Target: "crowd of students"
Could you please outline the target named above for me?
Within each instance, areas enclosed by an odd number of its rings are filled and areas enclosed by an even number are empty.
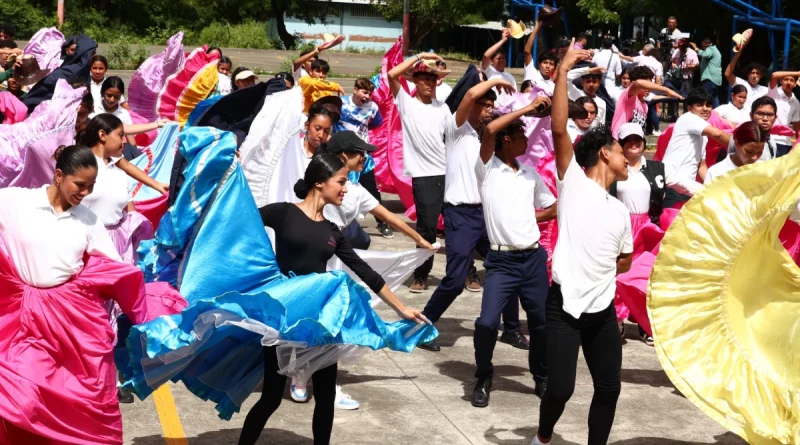
[[[620,391],[624,319],[638,323],[641,340],[653,346],[649,322],[630,313],[616,283],[637,264],[639,235],[647,225],[657,225],[711,181],[744,165],[786,156],[800,131],[800,102],[793,94],[800,72],[781,71],[771,74],[769,87],[759,85],[765,69],[751,63],[740,78],[734,74],[748,39],[741,39],[723,77],[733,86],[730,103],[720,106],[715,95],[722,74],[719,53],[708,39],[700,51],[683,37],[671,17],[664,42],[645,43],[637,55],[620,54],[611,37],[603,37],[599,50],[590,50],[585,33],[534,60],[531,48],[544,26],[538,21],[524,46],[524,79],[520,85],[508,70],[503,47],[512,36],[509,30],[453,88],[443,81],[451,72],[436,53],[420,53],[392,65],[378,79],[357,78],[349,95],[341,85],[327,79],[331,66],[320,56],[342,39],[330,39],[295,59],[293,73],[281,72],[266,82],[213,47],[174,57],[203,63],[176,64],[168,74],[169,49],[153,62],[163,63],[152,109],[143,109],[118,76],[108,76],[108,61],[80,36],[59,41],[60,58],[48,69],[44,58],[15,48],[12,27],[0,25],[0,82],[6,82],[0,96],[0,135],[28,126],[40,137],[51,129],[40,117],[66,89],[80,95],[65,110],[73,140],[36,166],[10,146],[1,156],[23,158],[21,166],[2,170],[0,283],[18,294],[33,293],[42,301],[67,295],[68,304],[54,310],[81,313],[78,340],[65,334],[66,325],[41,328],[34,341],[49,346],[30,353],[24,333],[0,341],[0,416],[0,443],[30,443],[32,437],[75,443],[122,443],[118,402],[133,403],[132,390],[145,397],[156,382],[135,380],[153,369],[133,370],[120,362],[123,386],[114,392],[113,339],[118,330],[120,349],[138,344],[125,338],[162,335],[148,329],[156,317],[195,313],[208,301],[162,286],[157,305],[135,267],[139,242],[153,237],[154,226],[169,226],[155,242],[166,250],[191,247],[215,210],[217,192],[245,185],[254,198],[228,218],[231,226],[255,218],[273,235],[255,242],[274,248],[271,270],[287,283],[310,282],[328,274],[349,283],[344,274],[325,270],[345,269],[364,286],[351,298],[370,300],[366,287],[412,326],[425,325],[396,344],[368,303],[348,307],[343,335],[307,346],[321,352],[294,373],[287,371],[285,347],[294,361],[305,353],[267,311],[242,311],[241,318],[280,333],[269,341],[254,337],[263,357],[247,365],[263,383],[262,397],[247,416],[239,444],[255,443],[272,413],[279,407],[288,375],[294,401],[308,401],[307,380],[313,380],[316,399],[313,427],[315,443],[330,443],[335,408],[354,409],[360,405],[336,386],[337,360],[348,352],[330,344],[441,351],[433,327],[464,290],[481,291],[472,255],[484,258],[483,297],[474,332],[476,381],[470,401],[475,408],[489,406],[494,374],[493,357],[502,320],[505,329],[498,339],[527,352],[536,395],[542,399],[535,444],[549,443],[575,386],[578,351],[582,347],[595,387],[589,415],[589,445],[607,443]],[[382,173],[375,135],[389,130],[388,113],[401,128],[403,173],[409,179],[417,220],[413,228],[381,205]],[[368,251],[371,242],[357,220],[368,212],[375,216],[381,236],[392,238],[394,229],[410,237],[420,250],[402,253],[405,270],[376,267],[381,252]],[[29,387],[91,403],[64,428],[52,402],[7,384],[20,376],[24,359],[47,368]],[[446,258],[445,275],[422,311],[405,306],[393,292],[413,270],[410,292],[427,291],[442,216]],[[165,220],[143,217],[129,190],[137,182],[163,196]],[[58,346],[85,347],[92,332],[104,340],[81,359],[90,377],[67,368]],[[170,147],[175,164],[168,185],[150,176],[158,144]],[[675,99],[684,103],[684,111],[667,133],[660,134],[656,104]],[[0,319],[0,332],[28,326],[30,309],[16,299]],[[321,285],[303,302],[285,301],[286,318],[333,299]],[[137,284],[124,297],[92,279],[106,267],[96,257],[115,263],[111,286]],[[201,391],[225,413],[240,405],[212,382]],[[179,120],[184,129],[170,141],[143,147],[136,137],[157,131],[160,137]],[[656,161],[644,158],[647,129],[660,136],[664,146]],[[182,380],[194,391],[189,371],[165,364],[162,379]],[[38,167],[50,174],[47,182],[19,184],[13,180]],[[194,192],[199,177],[218,171],[209,183],[216,191],[203,198]],[[100,306],[109,315],[108,327],[91,318]],[[256,105],[235,110],[246,95],[258,95]],[[387,104],[373,101],[381,87],[394,99]],[[530,340],[520,331],[520,304],[526,316]],[[53,418],[29,419],[32,405]],[[177,94],[169,87],[182,73],[186,79]],[[185,346],[199,367],[206,355]],[[702,71],[702,86],[693,88],[693,72]],[[659,52],[673,50],[665,71]],[[172,95],[174,115],[160,114]],[[709,143],[719,145],[719,156],[708,157]],[[162,120],[134,119],[157,111]],[[550,148],[531,159],[531,146]],[[225,167],[217,170],[201,167],[216,160]],[[196,81],[209,68],[211,82]],[[182,261],[183,252],[161,262]],[[104,426],[96,410],[108,411]],[[82,308],[75,296],[93,302]],[[171,244],[167,238],[180,235],[187,237]],[[319,324],[329,312],[319,309]],[[330,267],[334,255],[343,265]],[[243,239],[256,233],[234,233]]]

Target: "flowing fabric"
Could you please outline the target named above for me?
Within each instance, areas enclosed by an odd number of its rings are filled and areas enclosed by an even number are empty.
[[[711,417],[752,444],[800,444],[800,378],[797,365],[800,360],[800,333],[796,315],[800,312],[800,270],[779,242],[778,235],[800,196],[800,153],[796,150],[785,157],[742,167],[713,181],[685,205],[665,236],[663,246],[656,260],[649,287],[648,306],[657,354],[665,371],[680,392]]]
[[[541,118],[530,116],[522,116],[521,119],[525,126],[525,132],[528,142],[527,150],[525,154],[517,158],[517,160],[535,168],[541,160],[549,154],[554,152],[554,146],[552,138],[551,119],[549,116]],[[534,101],[539,96],[548,96],[544,90],[534,85],[530,93],[501,94],[496,101],[496,107],[498,111],[503,114],[524,108]]]
[[[119,223],[113,226],[106,227],[115,246],[123,261],[128,264],[135,264],[136,252],[141,241],[152,239],[154,232],[153,225],[145,216],[138,212],[123,212],[123,216]]]
[[[114,299],[135,322],[144,322],[168,313],[175,313],[184,307],[185,303],[178,293],[162,283],[144,286],[141,272],[133,266],[116,262],[103,257],[89,257],[83,270],[63,285],[47,289],[34,288],[21,281],[10,259],[4,254],[0,254],[0,295],[4,302],[0,306],[0,417],[14,426],[43,437],[71,444],[122,444],[121,416],[118,404],[112,354],[114,335],[107,320],[103,300]]]
[[[82,88],[73,89],[65,80],[59,80],[51,100],[42,102],[31,116],[24,121],[13,125],[0,125],[0,187],[15,187],[37,188],[52,182],[55,169],[55,162],[52,158],[59,145],[71,145],[75,137],[75,128],[78,107],[86,89]]]
[[[180,137],[180,151],[188,162],[184,173],[186,180],[170,210],[163,220],[153,243],[144,243],[139,251],[145,256],[140,263],[147,279],[176,283],[190,306],[180,314],[133,327],[127,343],[131,361],[125,369],[126,384],[142,398],[167,381],[182,381],[192,393],[205,400],[213,400],[221,418],[230,419],[263,378],[262,345],[277,345],[295,350],[287,357],[298,357],[282,365],[284,373],[298,372],[320,362],[304,359],[306,350],[320,345],[352,350],[354,346],[411,351],[415,345],[435,338],[438,334],[434,327],[406,321],[385,324],[371,308],[369,293],[341,271],[288,278],[282,275],[243,172],[234,155],[236,146],[233,134],[206,127],[196,127],[183,131]],[[224,261],[218,261],[221,249],[227,252]]]
[[[61,66],[62,62],[61,56],[62,46],[65,42],[65,37],[56,27],[40,29],[37,33],[32,36],[23,50],[23,53],[33,55],[36,59],[41,69],[55,70]]]
[[[161,220],[168,210],[168,201],[169,193],[147,200],[134,202],[134,206],[137,212],[146,217],[151,223],[154,230],[158,229]]]
[[[170,175],[176,153],[180,128],[177,123],[169,123],[159,130],[156,140],[140,156],[131,161],[133,164],[159,183],[169,183]],[[161,196],[161,193],[129,177],[130,196],[134,202],[150,200]]]
[[[205,99],[215,90],[218,79],[217,65],[219,58],[218,54],[209,55],[201,48],[197,48],[186,58],[185,62],[180,70],[167,78],[164,85],[157,98],[156,109],[159,117],[175,121],[182,125],[188,120],[189,115],[196,105]]]
[[[26,119],[28,112],[27,107],[15,96],[9,92],[5,91],[0,92],[0,112],[4,116],[4,120],[0,124],[6,125],[10,125],[24,121]]]
[[[379,87],[373,93],[372,99],[378,106],[383,119],[383,124],[375,129],[370,130],[370,142],[379,148],[372,154],[375,162],[374,172],[379,189],[383,192],[397,194],[406,209],[406,215],[412,220],[416,220],[416,214],[411,185],[411,178],[404,176],[403,171],[403,145],[402,124],[388,80],[388,72],[403,61],[402,48],[402,36],[387,52],[382,61]],[[406,92],[410,91],[406,81],[402,76],[399,80]]]
[[[90,66],[89,62],[97,47],[97,43],[92,39],[85,35],[79,35],[76,39],[76,51],[71,55],[66,57],[60,67],[49,73],[46,77],[35,84],[25,96],[21,99],[28,109],[30,115],[32,114],[35,108],[44,101],[51,100],[56,93],[57,84],[61,83],[61,81],[70,82],[74,79],[88,79],[90,75]]]
[[[168,38],[166,48],[162,52],[147,59],[135,72],[128,86],[129,95],[127,101],[132,110],[148,122],[153,122],[159,118],[157,103],[159,94],[164,87],[168,78],[180,71],[185,62],[182,42],[183,36],[183,30]]]

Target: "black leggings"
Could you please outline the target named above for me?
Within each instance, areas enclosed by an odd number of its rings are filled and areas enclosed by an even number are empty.
[[[361,174],[359,180],[359,184],[365,188],[378,202],[380,204],[382,204],[381,195],[378,189],[375,176],[374,170],[370,171],[371,172]],[[376,217],[376,222],[380,224],[380,223],[384,222],[381,219]]]
[[[276,347],[264,347],[264,379],[261,397],[248,414],[244,423],[238,445],[251,445],[256,443],[269,418],[281,404],[286,383],[287,377],[278,373],[279,368],[277,358]],[[337,363],[315,372],[312,376],[312,380],[314,387],[315,404],[312,427],[315,445],[329,445],[333,424],[336,387]]]
[[[581,346],[593,380],[594,392],[588,418],[589,434],[588,445],[603,445],[607,443],[615,415],[616,406],[620,391],[620,374],[622,355],[621,341],[613,301],[606,310],[595,313],[583,313],[577,320],[563,310],[563,300],[559,285],[553,281],[548,297],[547,308],[547,348],[548,385],[540,406],[540,418],[538,435],[545,439],[553,437],[554,428],[574,390],[575,384],[578,352]]]

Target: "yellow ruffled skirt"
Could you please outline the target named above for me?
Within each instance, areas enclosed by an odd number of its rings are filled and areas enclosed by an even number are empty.
[[[800,270],[778,239],[778,235],[800,196],[800,152],[799,148],[776,160],[742,167],[716,180],[707,186],[684,206],[665,236],[651,276],[648,292],[648,311],[652,324],[656,350],[662,366],[678,390],[708,415],[752,444],[800,444]]]

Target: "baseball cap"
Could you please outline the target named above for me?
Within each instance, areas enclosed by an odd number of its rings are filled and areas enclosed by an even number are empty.
[[[644,140],[644,133],[642,128],[639,124],[631,122],[621,125],[618,132],[618,140],[621,141],[630,136],[634,135],[638,136]]]
[[[237,74],[234,80],[235,81],[246,79],[252,77],[256,77],[254,78],[258,79],[258,77],[253,71],[249,70],[245,70]]]
[[[368,143],[363,140],[353,131],[346,130],[335,133],[327,143],[327,150],[332,153],[342,153],[362,151],[368,153],[375,151],[377,147]]]

